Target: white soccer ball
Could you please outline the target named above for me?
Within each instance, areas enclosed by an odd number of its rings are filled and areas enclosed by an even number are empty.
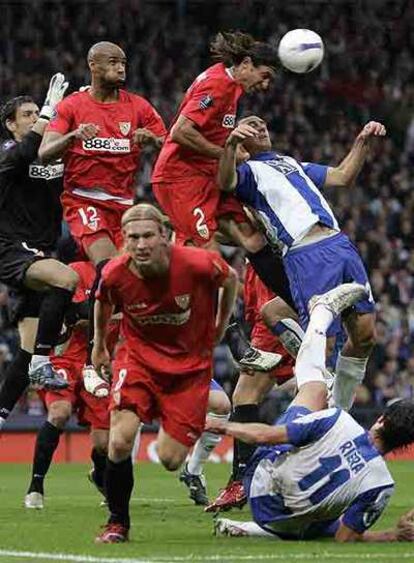
[[[313,31],[306,29],[296,29],[288,32],[281,38],[278,48],[278,55],[283,66],[289,70],[296,73],[306,73],[315,69],[322,61],[324,54],[324,45],[320,36]]]

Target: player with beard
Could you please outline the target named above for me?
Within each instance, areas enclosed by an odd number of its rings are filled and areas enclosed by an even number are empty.
[[[91,76],[91,87],[82,92],[75,92],[56,107],[56,115],[49,125],[39,151],[40,158],[46,162],[62,156],[65,164],[63,203],[64,215],[72,235],[85,255],[93,262],[97,272],[90,299],[92,312],[95,294],[102,268],[111,257],[115,256],[122,242],[121,227],[121,215],[133,204],[135,175],[139,166],[140,149],[147,144],[159,149],[166,132],[162,119],[150,103],[140,96],[123,89],[126,78],[126,55],[120,47],[105,40],[90,47],[87,58]],[[84,370],[85,384],[92,392],[101,382],[91,366]],[[79,139],[75,133],[80,128],[85,138]],[[89,325],[93,327],[93,318]]]

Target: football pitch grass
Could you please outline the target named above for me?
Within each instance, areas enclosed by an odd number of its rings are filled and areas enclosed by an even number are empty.
[[[56,465],[52,467],[46,485],[45,509],[40,511],[23,509],[23,499],[26,489],[30,470],[28,466],[6,464],[0,465],[0,563],[13,563],[67,561],[97,563],[158,563],[195,561],[202,562],[241,562],[292,561],[341,562],[368,561],[395,562],[399,560],[414,562],[414,544],[406,543],[337,545],[329,540],[318,542],[286,542],[246,538],[218,538],[213,536],[213,519],[188,499],[186,487],[178,482],[177,475],[168,473],[159,466],[151,463],[143,463],[135,466],[135,488],[131,504],[132,525],[129,544],[95,545],[93,541],[106,516],[106,509],[99,506],[100,498],[98,494],[86,479],[87,465]],[[391,527],[399,515],[414,506],[413,462],[390,462],[391,469],[397,484],[396,493],[384,515],[376,525],[377,530]],[[211,499],[227,479],[229,468],[227,464],[207,464],[206,471]],[[237,509],[223,515],[234,519],[249,519],[249,512],[246,506],[242,511]]]

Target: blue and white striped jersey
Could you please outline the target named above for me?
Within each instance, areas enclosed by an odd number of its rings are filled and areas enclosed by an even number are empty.
[[[338,518],[342,516],[343,523],[360,534],[371,526],[383,511],[393,491],[394,482],[381,455],[372,443],[367,432],[347,413],[338,409],[329,409],[297,417],[286,424],[290,445],[260,448],[256,455],[256,461],[253,466],[254,470],[246,483],[252,513],[255,521],[266,530],[284,537],[304,538],[323,535],[334,535],[339,523]]]
[[[320,223],[333,229],[339,231],[338,223],[329,205],[319,190],[324,185],[328,167],[322,165],[307,163],[299,163],[292,157],[281,155],[275,152],[265,152],[257,155],[241,165],[237,167],[238,179],[235,194],[238,199],[253,210],[257,218],[264,226],[270,242],[281,247],[284,254],[293,245],[301,240],[315,224]]]

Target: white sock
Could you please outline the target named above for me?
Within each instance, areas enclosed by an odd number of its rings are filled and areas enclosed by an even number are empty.
[[[36,369],[50,362],[49,357],[48,355],[38,355],[34,354],[32,356],[30,364],[29,369],[30,370]]]
[[[210,432],[203,432],[199,439],[196,443],[187,463],[187,468],[188,472],[194,475],[200,475],[203,469],[203,465],[207,460],[210,454],[220,442],[223,436]],[[224,420],[228,420],[229,415],[220,415],[213,413],[208,413],[207,416],[211,418],[215,418]]]
[[[0,429],[2,429],[2,428],[6,422],[7,419],[2,417],[0,417]]]
[[[277,540],[281,539],[278,536],[264,530],[259,525],[252,521],[242,522],[244,521],[235,521],[229,520],[229,522],[246,533],[247,536],[254,537],[262,537],[271,538]]]
[[[356,388],[364,380],[368,358],[356,358],[339,355],[336,364],[335,371],[336,375],[333,387],[333,398],[335,406],[349,411],[353,403]]]
[[[141,434],[142,424],[140,424],[135,437],[134,444],[131,454],[132,463],[135,463],[139,452],[141,438]]]
[[[296,358],[305,334],[303,330],[295,320],[290,318],[286,318],[279,321],[271,331],[276,334],[286,350],[293,358]]]
[[[326,332],[332,322],[334,317],[330,310],[323,305],[317,305],[312,312],[311,318],[298,354],[295,369],[298,389],[306,383],[313,382],[325,382],[324,371],[325,373],[326,337]]]

